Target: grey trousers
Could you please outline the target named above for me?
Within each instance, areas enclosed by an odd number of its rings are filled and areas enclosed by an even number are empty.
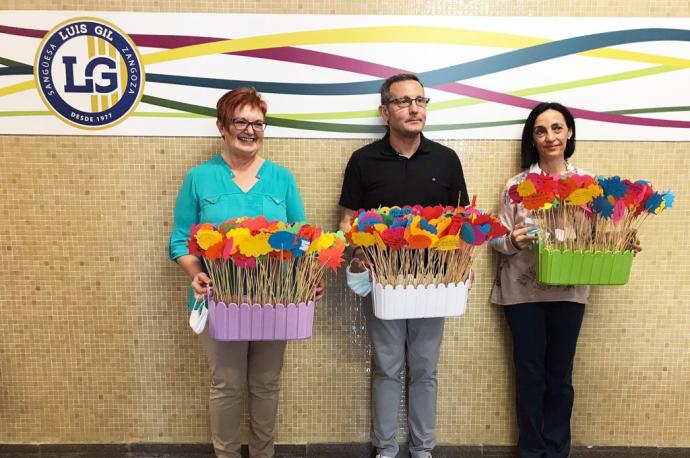
[[[409,380],[408,393],[408,408],[409,450],[412,458],[427,458],[436,444],[435,427],[437,392],[437,367],[444,326],[444,318],[411,319],[407,320],[380,320],[373,315],[373,310],[370,303],[366,305],[369,337],[373,347],[374,357],[374,369],[372,379],[372,443],[383,457],[395,457],[399,450],[396,434],[398,430],[398,418],[403,382],[402,374],[406,363]]]
[[[255,341],[223,342],[215,340],[208,336],[208,327],[199,337],[208,359],[211,372],[210,402],[209,406],[213,447],[217,456],[223,458],[240,458],[240,434],[241,404],[246,385],[248,385],[250,426],[249,453],[251,458],[270,458],[274,456],[274,442],[275,424],[279,395],[279,379],[282,368],[286,341]]]

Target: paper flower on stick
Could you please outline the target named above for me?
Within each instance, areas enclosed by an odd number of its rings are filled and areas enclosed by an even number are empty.
[[[267,255],[272,249],[272,248],[268,241],[270,235],[266,233],[261,233],[254,236],[251,236],[243,240],[239,248],[240,253],[245,256],[257,257]]]
[[[221,233],[213,229],[199,229],[195,234],[196,241],[199,246],[202,250],[206,250],[213,245],[218,243],[222,241],[224,237]]]
[[[190,253],[202,259],[214,285],[213,293],[216,298],[227,303],[248,301],[252,303],[270,304],[306,301],[313,297],[314,290],[327,269],[337,271],[344,262],[343,256],[347,243],[344,233],[325,233],[319,227],[302,223],[289,224],[278,221],[270,221],[262,216],[252,218],[244,217],[228,220],[216,226],[210,223],[196,224],[191,227],[187,245]]]
[[[614,207],[608,199],[602,196],[599,196],[593,200],[592,205],[592,210],[598,214],[605,218],[610,218],[613,214]]]
[[[396,284],[400,278],[416,278],[428,282],[446,283],[465,281],[471,261],[472,250],[487,240],[503,235],[508,232],[495,217],[484,213],[473,205],[467,207],[427,206],[416,205],[403,207],[387,207],[379,209],[359,211],[355,216],[352,228],[346,235],[348,241],[363,248],[372,266],[374,277],[383,284]]]
[[[260,216],[253,218],[247,218],[238,223],[237,222],[237,226],[249,229],[253,234],[263,229],[268,228],[270,224],[268,220],[264,216],[260,215]]]
[[[271,247],[275,250],[292,250],[297,246],[298,242],[298,237],[294,234],[288,231],[280,231],[275,233],[271,234],[268,240]]]
[[[656,193],[649,182],[642,180],[633,182],[616,176],[595,178],[589,175],[568,174],[560,177],[548,178],[542,175],[527,174],[523,181],[510,187],[508,193],[511,201],[523,206],[537,223],[541,240],[545,247],[570,250],[621,251],[629,249],[631,238],[637,231],[646,214],[660,214],[673,200],[673,193]],[[469,230],[465,228],[465,234],[469,234]]]

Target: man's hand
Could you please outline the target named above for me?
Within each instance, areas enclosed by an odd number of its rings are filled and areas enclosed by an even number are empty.
[[[360,273],[365,271],[370,270],[371,266],[364,253],[364,250],[360,247],[355,247],[352,254],[352,261],[350,267],[351,272],[356,273]]]

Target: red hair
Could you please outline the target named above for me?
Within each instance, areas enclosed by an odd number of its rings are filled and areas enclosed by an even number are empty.
[[[239,108],[246,106],[260,109],[265,117],[267,110],[267,104],[262,98],[260,94],[252,87],[238,87],[224,94],[217,102],[217,119],[222,125],[226,127],[231,123],[234,112]]]

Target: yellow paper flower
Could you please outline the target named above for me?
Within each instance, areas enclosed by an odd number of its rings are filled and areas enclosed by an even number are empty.
[[[436,249],[440,251],[447,251],[459,249],[460,244],[459,243],[459,237],[456,235],[446,235],[448,236],[441,237],[438,241],[436,245]]]
[[[242,242],[242,240],[251,237],[251,231],[247,228],[234,228],[227,232],[225,236],[229,239],[232,238],[235,243],[238,244]]]
[[[259,234],[243,239],[239,247],[239,250],[242,255],[247,256],[256,257],[268,254],[272,249],[268,241],[270,234],[264,233]]]
[[[448,217],[442,217],[435,220],[437,224],[435,224],[431,222],[429,223],[435,226],[437,230],[437,234],[442,234],[450,225],[452,221],[452,219]]]
[[[419,231],[419,225],[421,218],[421,216],[417,215],[413,215],[411,220],[407,227],[407,232],[414,233],[414,231]]]
[[[384,206],[385,207],[381,207],[378,209],[378,213],[384,216],[387,216],[390,212],[390,207]]]
[[[378,232],[374,232],[374,236],[375,242],[379,247],[385,249],[386,247],[386,245],[380,233]]]
[[[223,240],[223,237],[221,233],[215,230],[207,229],[200,229],[195,235],[197,243],[201,249],[206,250],[211,246]]]
[[[566,200],[566,204],[580,206],[578,205],[583,205],[589,203],[593,198],[592,192],[586,188],[580,188],[582,189],[577,189],[571,193]]]
[[[603,189],[599,184],[595,183],[590,185],[589,185],[587,189],[591,192],[592,196],[595,197],[603,195]]]
[[[315,251],[320,252],[332,246],[335,241],[335,235],[331,233],[322,233],[319,237],[312,242],[307,252],[308,254],[315,252]]]
[[[374,245],[376,242],[374,235],[369,233],[363,232],[353,232],[351,235],[352,242],[356,245],[364,247],[368,247]]]
[[[517,190],[518,195],[522,197],[528,196],[532,195],[536,193],[536,189],[533,183],[529,180],[524,180],[518,185]]]
[[[377,232],[381,232],[385,231],[388,227],[388,225],[381,223],[377,223],[379,224],[375,224],[373,227]]]

